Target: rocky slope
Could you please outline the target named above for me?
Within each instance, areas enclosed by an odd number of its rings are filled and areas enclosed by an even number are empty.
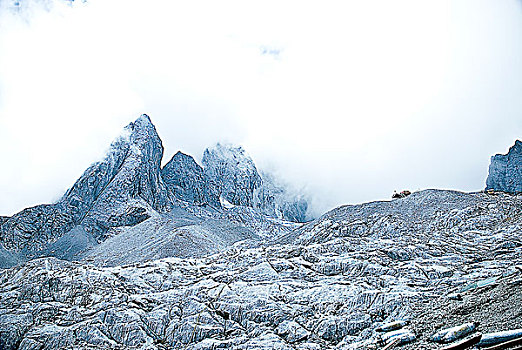
[[[486,190],[491,190],[502,191],[510,193],[522,193],[522,141],[517,140],[513,146],[512,146],[507,154],[499,154],[492,156],[489,170],[489,174],[486,183]]]
[[[38,259],[0,272],[0,343],[7,349],[102,349],[218,349],[371,349],[380,348],[378,326],[393,320],[411,320],[410,328],[417,338],[410,349],[440,348],[426,341],[434,330],[468,319],[462,310],[474,300],[478,286],[484,285],[499,293],[483,297],[481,303],[475,303],[470,314],[477,322],[491,315],[487,305],[495,298],[501,299],[514,293],[516,302],[521,293],[509,283],[521,278],[522,244],[519,234],[522,227],[522,197],[501,194],[493,196],[446,191],[428,190],[394,201],[341,207],[308,224],[288,233],[275,244],[256,244],[253,240],[239,242],[214,254],[195,258],[168,258],[124,266],[100,267],[100,261],[93,259],[91,264],[66,262],[53,258]],[[485,323],[484,330],[503,330],[520,324],[520,311],[497,315],[497,324]],[[432,307],[445,305],[446,309],[437,314],[428,312]],[[463,296],[461,302],[451,300],[458,292]]]

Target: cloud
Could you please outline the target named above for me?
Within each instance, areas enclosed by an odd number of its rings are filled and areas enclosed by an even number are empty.
[[[393,1],[256,2],[234,1],[155,1],[91,0],[83,2],[21,0],[17,11],[5,10],[12,2],[0,2],[0,154],[5,165],[0,175],[0,213],[10,214],[27,206],[56,200],[90,163],[102,157],[105,149],[122,127],[142,113],[150,114],[165,144],[165,162],[179,149],[200,158],[205,147],[221,140],[244,145],[261,167],[273,167],[283,178],[312,193],[317,213],[338,205],[389,197],[393,189],[437,187],[476,190],[483,188],[490,154],[504,152],[521,134],[520,113],[522,105],[522,20],[517,1]]]

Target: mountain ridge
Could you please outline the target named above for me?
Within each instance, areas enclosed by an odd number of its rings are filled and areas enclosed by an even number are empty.
[[[213,148],[206,148],[205,169],[197,163],[192,156],[177,152],[165,166],[161,166],[164,150],[162,142],[153,123],[148,115],[144,114],[124,127],[122,134],[112,142],[105,157],[89,166],[57,202],[50,204],[43,204],[24,209],[10,217],[0,217],[0,242],[5,250],[17,256],[13,261],[29,259],[56,251],[70,251],[59,248],[53,249],[48,248],[61,242],[77,246],[76,254],[84,254],[85,250],[91,249],[93,241],[100,243],[120,232],[118,228],[135,226],[150,218],[167,213],[177,207],[183,207],[197,216],[202,215],[206,217],[218,216],[226,220],[232,220],[238,225],[251,225],[250,220],[257,221],[252,227],[265,227],[267,232],[277,232],[268,227],[280,224],[268,223],[260,224],[268,219],[251,214],[244,210],[235,210],[235,214],[219,214],[214,211],[227,211],[221,204],[222,189],[225,183],[228,191],[222,195],[233,201],[229,193],[240,193],[240,200],[235,201],[236,205],[249,207],[266,215],[282,219],[284,213],[268,212],[254,206],[254,187],[246,192],[243,185],[251,181],[260,187],[262,181],[253,161],[241,147],[217,145]],[[208,154],[217,151],[227,152],[227,157],[236,158],[248,165],[226,163],[226,168],[218,173],[208,172],[223,162],[223,157],[218,156],[209,160]],[[305,219],[306,206],[302,206],[303,214],[299,216],[294,215],[290,219]],[[69,253],[59,257],[70,259],[80,258]],[[208,206],[208,209],[194,210],[190,206]],[[234,221],[245,214],[250,219]]]

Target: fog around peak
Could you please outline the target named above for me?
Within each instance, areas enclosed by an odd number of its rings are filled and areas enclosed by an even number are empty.
[[[484,189],[491,154],[506,152],[522,134],[522,8],[520,0],[485,1],[363,1],[287,2],[195,1],[191,2],[99,0],[77,1],[4,1],[0,2],[0,155],[4,163],[0,175],[0,215],[9,215],[31,205],[51,202],[59,198],[92,162],[102,158],[109,145],[125,126],[145,112],[150,116],[165,146],[164,164],[179,150],[201,160],[204,149],[219,142],[241,145],[252,156],[258,168],[275,172],[282,180],[311,195],[317,214],[339,205],[389,198],[394,189],[448,188],[469,191]]]

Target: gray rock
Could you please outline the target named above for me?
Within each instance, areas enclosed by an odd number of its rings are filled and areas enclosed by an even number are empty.
[[[48,243],[58,238],[75,226],[73,216],[65,211],[60,204],[51,205],[45,204],[25,209],[11,217],[0,226],[0,238],[5,248],[14,252],[18,252],[25,249],[30,250],[39,250]]]
[[[234,205],[250,207],[254,208],[265,214],[274,218],[295,222],[305,222],[308,218],[308,200],[296,191],[289,190],[290,186],[281,183],[272,174],[264,172],[259,173],[253,161],[243,148],[218,143],[215,147],[206,149],[203,156],[204,173],[209,183],[210,191]]]
[[[21,260],[17,253],[11,252],[6,249],[0,244],[0,268],[3,267],[8,267],[16,265],[17,263],[21,261]]]
[[[338,208],[286,235],[288,242],[276,244],[242,239],[237,228],[253,233],[271,220],[259,221],[263,216],[252,208],[239,206],[230,210],[216,211],[191,205],[164,213],[151,212],[151,218],[135,226],[114,228],[114,235],[90,251],[98,253],[74,263],[52,258],[35,259],[0,272],[0,348],[126,349],[131,347],[139,349],[211,349],[220,348],[243,349],[343,349],[372,348],[382,337],[374,330],[380,325],[393,330],[395,320],[413,320],[407,331],[389,334],[387,340],[398,337],[404,343],[420,336],[409,348],[422,348],[431,332],[416,328],[417,307],[428,306],[465,286],[494,277],[520,279],[517,266],[522,264],[522,250],[518,244],[506,250],[494,249],[504,242],[520,242],[522,198],[508,195],[489,196],[483,193],[468,194],[451,191],[428,190],[415,193],[401,201],[372,203]],[[409,261],[395,260],[386,253],[393,250],[409,252]],[[211,242],[216,242],[216,250],[204,252]],[[519,319],[510,319],[513,328],[520,328]],[[457,311],[463,301],[452,301]],[[186,256],[156,259],[170,254]],[[474,299],[475,291],[464,298]],[[519,293],[515,285],[509,293]],[[476,307],[482,313],[489,309]]]
[[[8,221],[9,217],[7,216],[0,216],[0,226],[7,221]]]
[[[197,205],[210,205],[217,208],[221,207],[218,193],[213,191],[215,187],[209,185],[209,180],[205,175],[203,169],[192,157],[181,152],[177,152],[163,168],[161,172],[163,180],[171,193],[178,199]]]
[[[230,203],[234,205],[253,207],[254,191],[261,186],[262,180],[252,159],[242,148],[218,143],[215,147],[206,149],[203,155],[202,161],[204,168],[204,172],[209,180],[209,184],[212,192],[217,194]]]
[[[309,337],[311,333],[305,329],[300,325],[294,321],[286,320],[280,323],[276,329],[276,334],[281,336],[289,343],[295,343],[304,340]]]
[[[69,208],[77,208],[80,215],[80,223],[84,224],[87,231],[91,231],[97,240],[101,240],[109,228],[125,225],[132,225],[142,221],[148,217],[140,207],[146,210],[150,208],[159,212],[165,212],[171,207],[167,191],[160,174],[160,166],[163,153],[163,147],[160,139],[148,116],[143,115],[125,128],[125,134],[118,140],[111,145],[111,151],[104,161],[91,166],[65,195],[62,201],[68,204]]]
[[[7,219],[3,218],[0,228],[0,239],[6,249],[15,252],[22,252],[30,257],[36,255],[76,226],[81,225],[96,241],[103,241],[110,227],[131,226],[148,219],[150,210],[166,212],[171,206],[167,191],[160,174],[160,165],[163,152],[161,141],[148,116],[143,115],[134,122],[125,127],[123,135],[113,142],[105,159],[90,166],[57,203],[41,205],[26,209]]]
[[[510,148],[508,154],[499,154],[492,156],[489,168],[489,173],[486,182],[486,190],[493,190],[511,193],[518,193],[522,192],[522,141],[516,140],[515,144]]]

